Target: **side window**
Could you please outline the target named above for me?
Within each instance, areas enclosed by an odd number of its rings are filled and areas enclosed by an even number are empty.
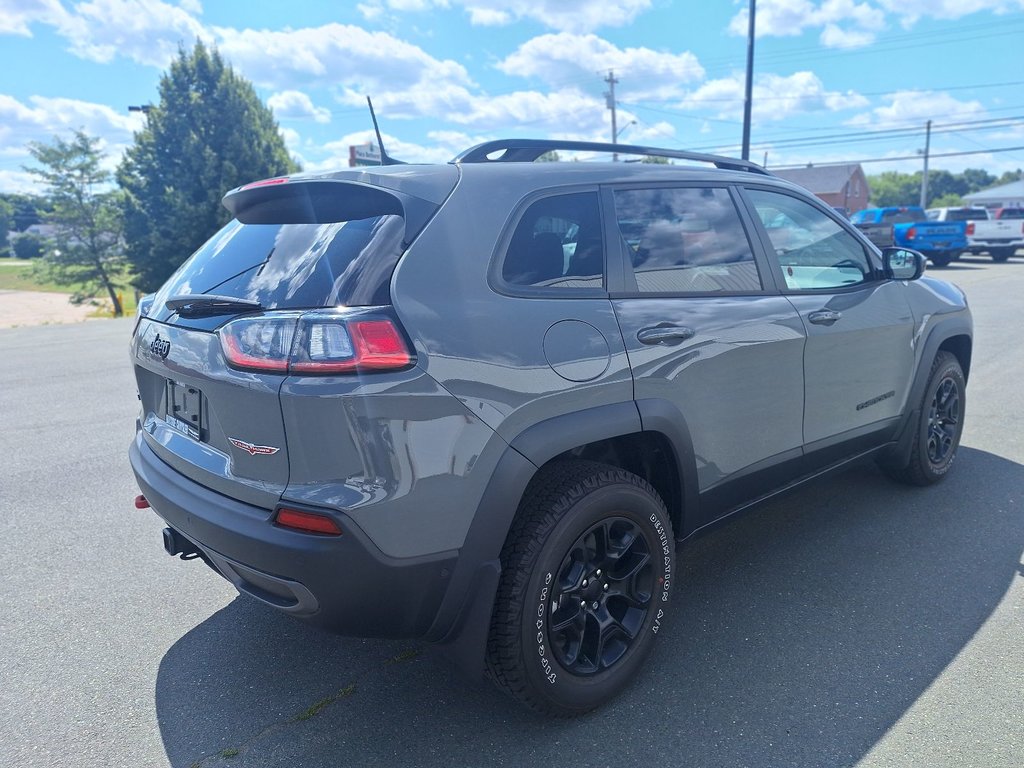
[[[566,288],[599,288],[603,287],[604,253],[598,194],[594,191],[545,197],[531,204],[520,220],[512,236],[502,266],[501,275],[508,284],[519,286]]]
[[[747,194],[751,200],[762,223],[766,229],[787,286],[795,290],[827,289],[847,286],[865,282],[873,272],[867,253],[859,241],[836,222],[815,207],[797,198],[764,190],[748,189]]]
[[[728,190],[721,188],[687,188],[617,190],[614,194],[616,216],[619,230],[627,246],[639,291],[643,293],[667,292],[680,293],[748,292],[761,290],[762,285],[748,240]]]

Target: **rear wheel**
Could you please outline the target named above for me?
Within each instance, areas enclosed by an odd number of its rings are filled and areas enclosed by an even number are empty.
[[[528,489],[501,556],[502,574],[488,642],[488,673],[498,686],[537,711],[560,716],[578,715],[602,705],[629,684],[639,670],[665,620],[671,580],[674,576],[674,537],[666,507],[654,489],[644,479],[623,470],[594,462],[572,461],[542,469]]]
[[[948,266],[953,260],[954,254],[947,252],[938,252],[930,254],[929,258],[935,266],[940,268]]]
[[[909,461],[901,465],[894,465],[891,461],[883,462],[882,466],[891,477],[905,483],[921,486],[929,485],[939,481],[948,473],[954,463],[963,427],[965,400],[965,381],[962,369],[956,357],[948,352],[940,351],[935,358],[918,417],[914,425],[914,442]]]
[[[1005,262],[1012,256],[1015,251],[1013,248],[998,248],[990,251],[990,254],[994,262]]]

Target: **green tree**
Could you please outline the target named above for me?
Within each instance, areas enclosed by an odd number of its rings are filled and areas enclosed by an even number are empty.
[[[921,173],[908,174],[892,171],[888,171],[868,178],[869,188],[871,192],[871,203],[875,206],[883,207],[909,205],[916,205],[920,199]]]
[[[190,254],[231,218],[219,201],[228,190],[250,181],[294,172],[298,168],[289,155],[270,109],[260,101],[251,84],[232,70],[216,50],[209,50],[200,41],[190,53],[183,48],[159,82],[160,103],[148,109],[146,125],[127,152],[118,171],[118,180],[125,193],[125,232],[127,255],[134,271],[134,285],[145,291],[156,290]]]
[[[99,288],[106,291],[112,303],[115,317],[124,313],[113,282],[124,266],[120,193],[111,189],[112,175],[102,167],[103,158],[98,139],[77,130],[70,142],[56,137],[51,144],[31,142],[28,149],[39,166],[25,168],[43,183],[45,195],[51,208],[42,218],[55,226],[55,233],[44,255],[45,265],[55,282],[67,285],[83,283],[94,292]]]
[[[38,258],[44,254],[44,241],[36,235],[23,233],[12,239],[12,250],[15,257],[21,259],[33,259]]]
[[[981,169],[968,168],[963,171],[961,175],[963,177],[968,189],[968,193],[976,192],[994,185],[996,181],[996,177]]]
[[[4,199],[0,198],[0,257],[5,257],[9,255],[9,246],[8,233],[11,229],[13,225],[13,215],[14,209],[12,204]]]

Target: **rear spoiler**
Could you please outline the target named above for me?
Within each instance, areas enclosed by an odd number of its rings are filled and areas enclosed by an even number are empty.
[[[242,224],[322,224],[370,218],[387,214],[402,215],[405,221],[404,244],[409,245],[441,205],[408,194],[357,181],[332,179],[292,180],[285,176],[252,183],[230,191],[223,198],[223,204]]]

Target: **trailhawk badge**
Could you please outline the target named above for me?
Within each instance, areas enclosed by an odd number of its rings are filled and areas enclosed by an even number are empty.
[[[231,444],[247,452],[252,456],[259,455],[272,455],[279,451],[278,447],[258,445],[234,438],[230,437],[228,439]]]

